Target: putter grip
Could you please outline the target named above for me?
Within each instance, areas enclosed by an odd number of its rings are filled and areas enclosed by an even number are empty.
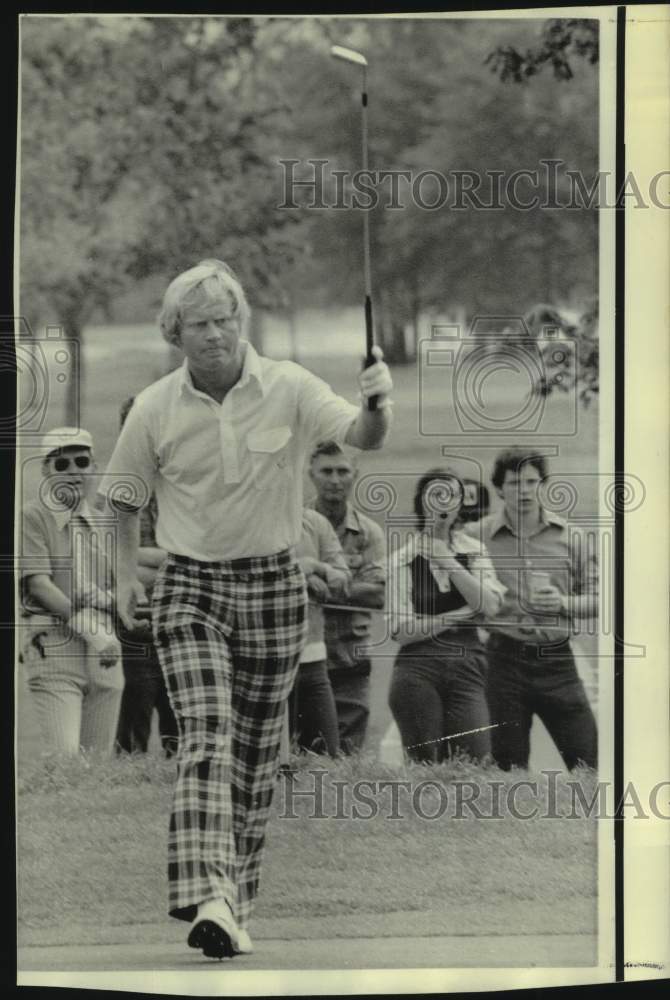
[[[373,412],[377,410],[378,396],[372,396],[367,401],[367,407],[368,411]],[[373,365],[376,360],[371,354],[368,354],[365,359],[363,366],[364,369]]]

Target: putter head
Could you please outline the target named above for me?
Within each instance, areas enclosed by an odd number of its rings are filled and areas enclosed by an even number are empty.
[[[354,50],[344,47],[333,45],[330,50],[330,54],[336,58],[365,67],[368,65],[366,58],[360,53]]]

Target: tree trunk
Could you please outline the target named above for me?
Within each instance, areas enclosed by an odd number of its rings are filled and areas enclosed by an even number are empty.
[[[67,343],[64,348],[67,354],[66,371],[60,370],[61,366],[57,363],[54,367],[57,373],[55,377],[62,382],[61,375],[65,376],[64,421],[66,426],[81,427],[81,408],[83,392],[84,367],[83,360],[83,333],[81,321],[78,315],[70,315],[63,321],[63,332]]]

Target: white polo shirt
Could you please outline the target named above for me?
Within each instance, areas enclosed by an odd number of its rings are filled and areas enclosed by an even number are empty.
[[[317,440],[332,439],[342,444],[360,409],[342,398],[322,380],[295,363],[261,358],[248,342],[243,342],[246,350],[241,378],[220,403],[194,388],[186,363],[138,394],[126,420],[99,490],[141,507],[155,491],[158,509],[156,544],[170,552],[205,561],[215,561],[273,554],[297,544],[302,530],[302,484],[304,464]]]

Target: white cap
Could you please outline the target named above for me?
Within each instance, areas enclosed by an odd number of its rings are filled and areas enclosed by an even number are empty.
[[[93,440],[91,434],[86,430],[75,427],[60,427],[49,431],[43,436],[40,449],[44,458],[63,448],[74,447],[93,449]]]

